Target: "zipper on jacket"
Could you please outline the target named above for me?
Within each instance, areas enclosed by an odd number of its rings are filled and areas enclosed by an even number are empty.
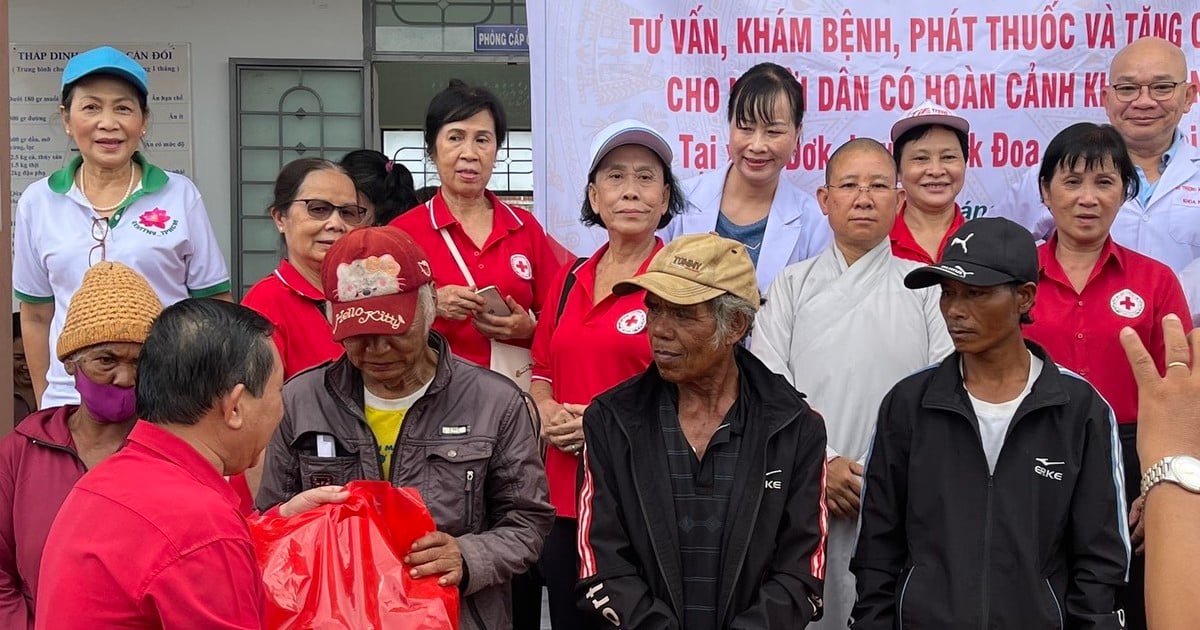
[[[465,524],[468,529],[473,529],[474,522],[475,472],[473,469],[468,469],[465,474],[466,513],[466,522]]]
[[[86,471],[89,468],[76,451],[68,447],[43,441],[36,438],[30,438],[30,442],[35,445],[60,451],[67,453],[80,463]]]
[[[981,630],[989,629],[990,605],[990,591],[989,580],[991,567],[990,562],[992,538],[994,476],[989,474],[987,484],[984,532],[984,550],[981,587],[982,605]]]
[[[1065,630],[1065,626],[1063,617],[1062,608],[1058,601],[1057,597],[1047,577],[1044,581],[1049,591],[1056,608],[1058,615],[1059,623],[1057,627],[1061,630]]]
[[[724,608],[726,618],[728,617],[729,611],[739,578],[744,565],[747,553],[742,553],[732,578],[728,583],[728,591]],[[764,445],[769,445],[772,439],[788,425],[798,420],[793,416],[789,422],[783,422],[770,433],[769,433],[764,441]],[[751,519],[749,527],[746,531],[752,538],[757,523],[757,519],[760,509],[756,509]],[[756,508],[760,508],[765,491],[763,486],[760,482],[757,486],[757,493],[755,503]],[[764,459],[762,473],[766,473],[767,466],[765,458],[768,449],[764,448]],[[725,588],[726,584],[720,584],[720,588]]]

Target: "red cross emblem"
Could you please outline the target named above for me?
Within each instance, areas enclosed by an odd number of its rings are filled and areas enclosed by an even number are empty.
[[[1133,319],[1139,317],[1143,312],[1145,308],[1145,302],[1143,298],[1129,289],[1124,289],[1114,294],[1110,300],[1110,306],[1113,312],[1117,315],[1124,318]]]
[[[510,258],[510,264],[513,271],[516,275],[523,279],[528,280],[532,279],[532,267],[527,257],[522,254],[513,254]]]
[[[646,322],[646,312],[642,309],[637,309],[626,313],[617,320],[616,327],[619,333],[630,335],[641,333],[645,328]]]

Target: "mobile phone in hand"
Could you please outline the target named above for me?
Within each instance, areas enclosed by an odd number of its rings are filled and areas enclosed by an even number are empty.
[[[477,295],[485,299],[485,304],[484,310],[490,314],[503,317],[511,315],[512,312],[498,290],[493,284],[475,291]]]

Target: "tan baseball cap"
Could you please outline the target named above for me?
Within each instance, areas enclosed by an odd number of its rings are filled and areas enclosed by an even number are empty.
[[[644,273],[616,284],[612,289],[616,295],[626,295],[643,289],[671,303],[682,305],[698,304],[728,293],[744,299],[757,309],[761,301],[754,264],[744,246],[736,241],[707,233],[681,236],[664,247],[652,260]]]

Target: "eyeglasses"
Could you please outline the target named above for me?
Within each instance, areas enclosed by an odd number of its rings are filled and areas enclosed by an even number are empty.
[[[360,226],[366,221],[369,211],[362,206],[351,204],[338,206],[328,201],[319,199],[295,199],[292,203],[301,202],[305,204],[308,216],[315,220],[327,220],[335,210],[344,223],[351,226]]]
[[[110,229],[109,219],[102,217],[94,217],[92,222],[91,235],[97,244],[89,250],[89,266],[93,265],[96,261],[91,260],[98,249],[100,254],[99,261],[106,261],[106,239]]]
[[[1111,84],[1110,88],[1119,102],[1131,102],[1140,97],[1143,88],[1148,88],[1150,97],[1156,101],[1163,101],[1172,97],[1177,87],[1189,83],[1186,81],[1159,81],[1146,84],[1130,83]]]
[[[828,185],[824,186],[829,192],[848,197],[855,197],[860,194],[865,194],[872,198],[878,198],[890,193],[893,193],[898,189],[894,186],[882,183],[875,183],[865,186],[847,182],[834,186]]]

